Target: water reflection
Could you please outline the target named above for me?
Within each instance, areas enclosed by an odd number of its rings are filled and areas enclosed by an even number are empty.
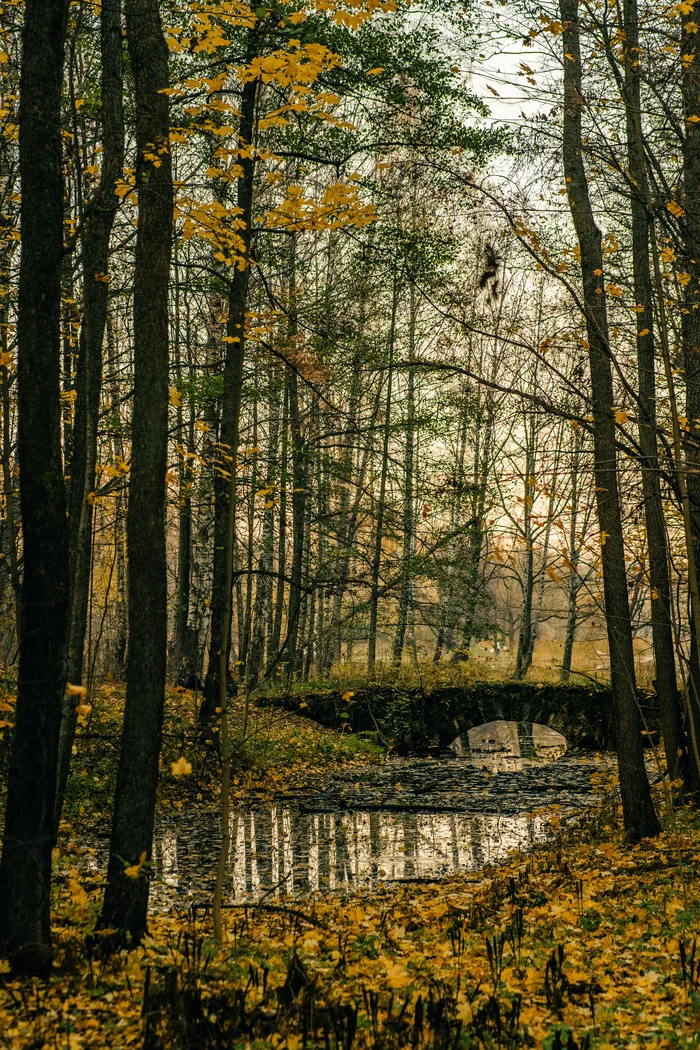
[[[307,813],[282,805],[233,812],[227,872],[226,899],[234,903],[282,894],[303,895],[309,892],[374,887],[382,881],[438,878],[451,872],[471,871],[501,860],[511,849],[526,849],[546,837],[547,821],[542,816],[452,813],[362,811],[349,812]],[[159,910],[194,900],[205,900],[212,890],[217,848],[216,816],[203,812],[186,821],[163,822],[157,829],[154,844],[156,879],[152,889],[152,905]]]

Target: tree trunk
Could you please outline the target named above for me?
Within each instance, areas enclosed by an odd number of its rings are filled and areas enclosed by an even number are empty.
[[[268,398],[269,427],[266,477],[264,487],[263,517],[260,556],[258,564],[260,572],[256,584],[251,649],[248,664],[248,680],[251,685],[255,683],[264,665],[266,635],[271,611],[273,562],[274,556],[275,490],[278,486],[278,444],[280,417],[279,386],[273,379]]]
[[[371,571],[370,615],[369,623],[367,668],[369,673],[373,673],[376,663],[379,585],[384,527],[384,521],[391,426],[393,368],[396,317],[398,298],[398,284],[396,271],[393,280],[392,309],[388,345],[388,369],[379,494],[376,506],[374,547]]]
[[[136,177],[139,205],[139,216],[135,258],[133,315],[134,335],[134,395],[132,425],[132,455],[127,522],[129,643],[125,713],[118,768],[107,883],[99,926],[117,930],[116,943],[136,945],[146,933],[149,881],[141,865],[151,857],[162,727],[166,666],[167,620],[167,582],[165,528],[169,356],[168,333],[168,296],[172,233],[173,199],[168,107],[168,51],[161,26],[159,0],[125,0],[128,45],[135,86],[136,110]],[[136,867],[136,876],[125,874],[129,866]]]
[[[700,185],[700,125],[696,120],[700,95],[700,43],[694,22],[690,19],[682,23],[680,66],[680,75],[684,122],[682,145],[683,170],[681,202],[684,212],[679,221],[684,248],[680,264],[691,278],[684,286],[684,306],[681,313],[683,355],[686,389],[686,414],[688,430],[685,446],[687,469],[687,486],[691,509],[691,519],[695,564],[700,565],[700,305]],[[691,624],[690,634],[691,654],[690,668],[693,698],[696,703],[700,697],[700,657],[696,640],[698,625]],[[697,615],[691,608],[691,617]]]
[[[639,34],[637,0],[624,0],[624,28],[626,37],[624,97],[625,105],[632,227],[632,254],[637,331],[637,353],[639,380],[639,433],[645,518],[649,555],[649,578],[651,590],[651,614],[656,676],[656,686],[668,773],[671,781],[681,778],[687,787],[699,788],[696,770],[692,767],[684,735],[681,709],[679,704],[671,616],[671,589],[664,513],[660,490],[656,408],[655,351],[653,295],[649,253],[648,185],[641,118],[639,62]]]
[[[102,173],[96,199],[86,217],[82,240],[83,250],[82,260],[84,309],[76,376],[77,395],[70,468],[69,507],[69,557],[71,589],[67,667],[68,681],[74,684],[82,683],[91,571],[93,507],[102,371],[102,353],[108,306],[108,275],[110,236],[119,201],[114,191],[116,180],[122,176],[124,159],[124,130],[122,88],[121,0],[103,0],[101,10],[101,109],[103,125]],[[57,832],[64,798],[76,725],[75,695],[64,698],[60,732],[55,825]]]
[[[50,895],[58,740],[65,679],[65,650],[69,587],[65,491],[61,451],[60,336],[61,266],[63,255],[63,187],[61,131],[61,93],[67,3],[54,0],[27,0],[24,12],[19,131],[22,242],[18,300],[18,452],[24,555],[16,716],[8,780],[0,880],[0,942],[19,972],[48,974],[51,964]]]
[[[248,297],[252,235],[252,215],[255,165],[253,156],[246,152],[238,160],[243,173],[238,181],[237,201],[242,225],[240,234],[243,244],[244,266],[234,269],[229,288],[226,344],[218,451],[218,464],[215,474],[215,512],[209,658],[202,705],[200,709],[200,724],[205,728],[212,722],[219,700],[219,668],[224,665],[228,676],[231,637],[223,637],[222,629],[226,601],[226,543],[230,478],[235,469],[235,454],[238,444],[244,353],[245,321]],[[239,131],[239,142],[243,148],[252,144],[254,128],[257,80],[243,85]],[[252,57],[255,36],[251,28],[248,39],[248,56]],[[222,665],[219,658],[221,652],[225,652],[226,660]]]
[[[397,628],[395,633],[392,658],[394,668],[398,669],[401,665],[410,611],[412,606],[413,588],[414,514],[415,510],[414,487],[415,402],[415,376],[414,369],[409,367],[407,381],[407,399],[406,442],[404,466],[403,525],[402,577],[400,591]],[[410,294],[409,338],[409,362],[415,358],[416,298],[415,285],[411,283]]]
[[[571,499],[569,527],[569,542],[568,559],[569,565],[567,618],[565,638],[560,677],[561,682],[568,682],[571,672],[573,649],[578,621],[578,595],[581,584],[579,575],[580,547],[577,537],[579,506],[579,485],[580,441],[576,436],[571,463]]]
[[[281,443],[279,477],[279,515],[277,557],[277,579],[273,614],[270,627],[267,660],[267,670],[269,674],[280,653],[281,635],[284,607],[286,565],[287,561],[287,497],[289,406],[289,377],[287,376],[284,389],[281,431]]]
[[[618,484],[615,438],[614,400],[606,300],[604,289],[602,240],[591,206],[582,155],[582,77],[578,22],[578,0],[559,0],[563,24],[564,86],[563,159],[568,199],[580,249],[594,424],[594,467],[606,618],[610,656],[612,696],[621,793],[625,830],[632,840],[658,834],[660,826],[654,810],[644,762],[640,716],[637,704],[635,674]]]

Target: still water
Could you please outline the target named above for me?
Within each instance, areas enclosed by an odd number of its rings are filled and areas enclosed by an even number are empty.
[[[234,903],[286,894],[298,896],[314,891],[375,887],[382,881],[433,879],[452,872],[471,871],[504,858],[512,849],[526,849],[545,837],[548,823],[544,816],[507,816],[380,811],[309,814],[282,805],[264,809],[235,811],[232,817],[231,846],[228,861],[226,899]],[[159,910],[206,897],[213,891],[211,834],[207,834],[208,817],[190,828],[161,826],[156,833],[154,859],[157,876],[152,891],[152,906]],[[206,835],[199,849],[200,830]]]
[[[269,899],[282,895],[301,896],[314,891],[345,891],[375,887],[383,882],[436,879],[450,873],[475,870],[504,858],[512,849],[526,850],[549,835],[553,816],[578,811],[593,801],[591,783],[592,762],[568,756],[547,764],[499,759],[489,762],[418,759],[396,760],[354,774],[359,780],[336,777],[297,797],[265,803],[253,800],[232,812],[225,898],[231,903]],[[217,814],[207,811],[181,812],[158,821],[154,842],[154,881],[151,893],[152,907],[159,911],[211,899],[220,838]]]

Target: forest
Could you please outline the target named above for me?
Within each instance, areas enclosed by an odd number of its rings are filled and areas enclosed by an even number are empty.
[[[700,1046],[700,582],[700,34],[693,0],[272,0],[7,0],[0,8],[0,975],[0,1048],[188,1048],[517,1047]],[[459,739],[498,722],[561,734],[568,755],[548,765],[461,766]]]

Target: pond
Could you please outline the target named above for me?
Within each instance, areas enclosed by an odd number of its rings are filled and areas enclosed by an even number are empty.
[[[225,900],[234,904],[286,895],[301,896],[314,891],[348,891],[374,888],[384,882],[437,879],[451,873],[475,870],[503,859],[512,849],[527,850],[549,835],[555,815],[579,811],[594,802],[591,774],[601,769],[600,758],[568,755],[549,763],[497,756],[476,758],[390,759],[385,763],[327,777],[302,792],[266,801],[252,797],[231,814],[231,847],[227,866]],[[150,907],[159,912],[211,900],[220,839],[218,814],[207,810],[181,811],[159,818],[154,837],[154,878]],[[104,840],[84,855],[85,866],[104,872],[108,842]]]

